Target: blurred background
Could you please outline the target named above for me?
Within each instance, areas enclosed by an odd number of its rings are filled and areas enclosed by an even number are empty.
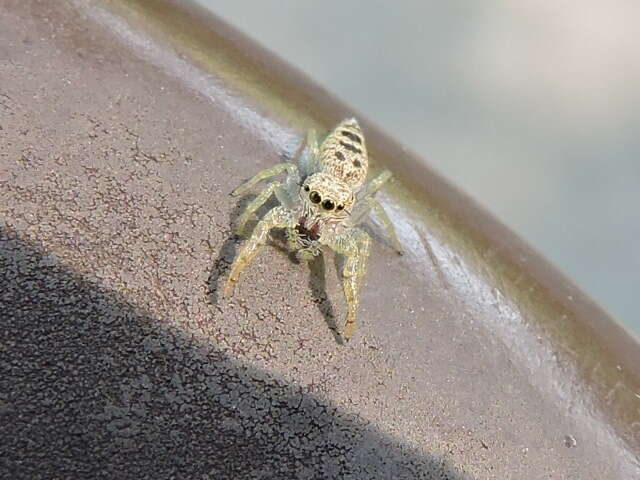
[[[637,0],[475,1],[464,0],[395,2],[368,0],[278,1],[198,0],[218,15],[305,72],[422,156],[436,169],[475,198],[553,262],[623,324],[640,334],[640,208],[640,4]]]

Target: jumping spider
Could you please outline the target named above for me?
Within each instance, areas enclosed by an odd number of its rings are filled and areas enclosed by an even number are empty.
[[[314,129],[307,134],[308,158],[306,162],[300,161],[300,168],[289,162],[278,164],[259,173],[233,191],[231,195],[241,195],[259,182],[286,171],[287,177],[284,183],[272,182],[248,205],[238,221],[237,232],[240,236],[245,233],[245,227],[255,212],[274,194],[281,205],[270,210],[257,224],[252,234],[234,261],[224,292],[225,296],[231,296],[242,271],[255,257],[261,247],[267,241],[270,230],[276,228],[284,229],[289,247],[301,262],[308,261],[319,254],[323,244],[345,257],[342,275],[344,292],[348,309],[343,337],[348,341],[353,334],[359,300],[358,293],[366,271],[366,264],[370,250],[370,236],[357,226],[363,222],[372,209],[376,212],[398,252],[403,253],[389,217],[373,195],[392,177],[391,171],[385,170],[367,184],[363,186],[368,172],[368,159],[362,130],[355,119],[347,119],[340,123],[319,146]]]

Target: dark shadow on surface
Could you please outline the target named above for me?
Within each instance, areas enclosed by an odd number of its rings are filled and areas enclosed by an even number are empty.
[[[350,414],[271,375],[234,359],[216,348],[216,338],[203,344],[159,321],[91,281],[87,281],[9,231],[0,229],[0,303],[2,338],[0,389],[0,477],[20,479],[58,478],[198,478],[221,479],[262,478],[396,478],[463,479],[441,458],[421,455],[368,425],[356,415]]]
[[[235,233],[238,219],[245,209],[248,204],[255,198],[255,195],[247,195],[241,198],[229,214],[229,225],[232,230],[229,236],[219,249],[208,279],[208,290],[211,303],[217,305],[219,298],[220,281],[224,281],[225,276],[233,262],[238,251],[238,245],[244,240]],[[216,249],[210,244],[209,248],[214,254]],[[252,225],[248,225],[248,231],[251,231]]]
[[[341,345],[345,345],[345,343],[341,335],[340,335],[335,313],[331,302],[328,297],[326,290],[326,278],[325,259],[324,254],[320,254],[312,259],[309,263],[309,286],[314,303],[316,303],[337,343]]]
[[[219,298],[219,290],[222,286],[220,282],[224,282],[227,273],[236,255],[239,242],[242,241],[235,234],[231,234],[224,242],[221,248],[219,249],[217,258],[215,259],[207,282],[209,298],[212,304],[217,305]],[[215,251],[211,245],[211,250]]]

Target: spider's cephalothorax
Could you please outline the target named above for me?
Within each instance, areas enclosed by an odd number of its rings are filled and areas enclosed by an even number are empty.
[[[319,241],[323,233],[334,232],[342,226],[348,219],[354,203],[354,195],[349,186],[326,172],[320,172],[311,175],[305,179],[299,194],[301,206],[299,210],[298,222],[296,229],[300,238],[305,241],[300,245],[305,246],[307,240]]]
[[[274,194],[282,205],[271,209],[256,226],[251,236],[235,260],[225,288],[225,295],[231,295],[242,271],[253,259],[273,228],[284,228],[290,245],[300,260],[305,261],[320,253],[321,246],[325,245],[345,257],[343,272],[343,286],[348,308],[344,337],[347,341],[353,334],[358,303],[358,292],[364,276],[370,248],[370,237],[357,226],[374,210],[386,228],[397,250],[402,251],[389,218],[373,195],[392,177],[387,169],[365,185],[368,169],[368,160],[364,138],[360,127],[354,118],[342,121],[318,146],[314,130],[309,132],[307,142],[309,152],[307,160],[298,167],[292,163],[282,163],[261,172],[234,191],[234,195],[242,194],[258,182],[286,171],[288,175],[285,182],[272,182],[247,207],[238,222],[238,233],[244,233],[244,227],[258,209]]]

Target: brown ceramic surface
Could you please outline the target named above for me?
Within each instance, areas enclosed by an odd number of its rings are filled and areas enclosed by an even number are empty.
[[[398,180],[379,195],[392,215],[408,254],[399,258],[388,245],[374,220],[370,231],[377,237],[362,298],[359,326],[351,343],[343,347],[331,329],[343,319],[344,305],[331,254],[309,268],[294,264],[285,253],[268,246],[244,275],[232,301],[218,297],[219,286],[239,245],[230,228],[245,200],[232,199],[227,193],[255,172],[293,155],[309,126],[325,130],[352,111],[219,21],[181,1],[0,0],[0,426],[1,478],[355,478],[504,479],[511,478],[640,479],[640,349],[636,340],[509,232],[367,122],[364,126],[373,163],[393,169]]]

